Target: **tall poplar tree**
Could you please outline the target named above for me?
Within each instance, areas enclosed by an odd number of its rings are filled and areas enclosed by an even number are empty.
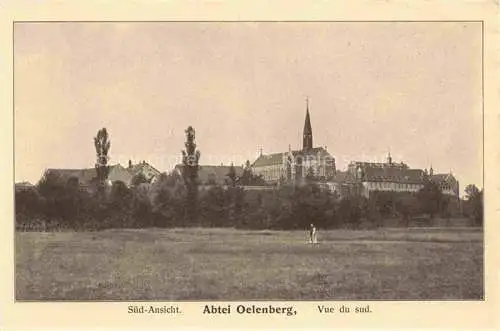
[[[188,222],[193,223],[196,221],[198,208],[198,176],[200,153],[196,148],[195,137],[195,129],[190,125],[185,131],[186,137],[185,148],[182,152],[183,160],[183,179],[187,189],[186,202],[186,216]]]
[[[106,128],[101,128],[97,133],[96,137],[94,137],[94,144],[96,152],[96,160],[95,167],[97,175],[99,186],[99,191],[102,192],[109,173],[109,166],[107,165],[109,158],[108,154],[110,147],[110,142],[108,133]]]

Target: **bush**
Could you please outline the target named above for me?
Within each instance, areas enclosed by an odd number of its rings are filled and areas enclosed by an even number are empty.
[[[177,181],[173,176],[162,175],[159,180],[155,183],[151,189],[151,195],[152,205],[151,203],[153,222],[155,226],[164,227],[184,226],[185,208],[185,197],[186,191],[183,185]]]
[[[438,205],[428,202],[434,192],[436,187],[429,185],[427,189],[418,194],[399,194],[384,192],[376,192],[368,199],[355,194],[345,196],[340,200],[332,194],[316,184],[311,182],[298,185],[282,185],[271,190],[246,189],[235,184],[227,188],[215,185],[199,193],[197,214],[195,218],[189,212],[187,195],[188,191],[181,177],[175,173],[171,175],[162,174],[154,184],[140,183],[130,188],[120,181],[114,182],[106,194],[95,194],[91,187],[79,185],[77,178],[70,178],[67,182],[53,173],[48,173],[33,190],[16,190],[16,228],[26,230],[51,230],[55,229],[96,230],[110,228],[183,227],[192,226],[215,227],[231,227],[251,229],[307,229],[312,222],[316,227],[326,229],[345,228],[358,229],[366,225],[371,228],[383,226],[384,219],[401,217],[407,227],[411,220],[425,212],[433,212],[445,217],[450,216],[453,209],[457,209],[458,202],[448,197],[440,197]],[[474,221],[476,225],[482,225],[482,191],[472,189],[469,198],[463,202],[464,210]]]
[[[224,189],[221,186],[217,185],[211,187],[205,194],[201,196],[201,219],[203,220],[201,224],[202,226],[215,227],[222,227],[228,225],[226,219],[228,218],[227,203],[227,197]]]

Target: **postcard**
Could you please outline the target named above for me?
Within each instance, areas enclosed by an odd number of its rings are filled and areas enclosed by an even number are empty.
[[[273,14],[263,14],[263,3],[193,3],[115,2],[112,9],[97,3],[60,5],[55,2],[8,5],[5,12],[10,19],[1,25],[8,68],[3,76],[4,90],[3,196],[4,210],[2,260],[6,266],[2,281],[1,321],[7,330],[32,327],[215,328],[455,328],[488,329],[498,323],[494,303],[498,296],[498,175],[498,63],[497,23],[494,18],[499,6],[492,2],[459,2],[455,5],[424,5],[414,1],[379,3],[345,2],[330,5],[308,2],[273,4]]]

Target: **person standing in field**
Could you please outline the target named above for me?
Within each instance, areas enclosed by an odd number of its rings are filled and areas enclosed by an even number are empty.
[[[315,224],[310,224],[309,235],[309,242],[313,244],[316,244],[317,242],[317,231],[315,226],[313,225]]]

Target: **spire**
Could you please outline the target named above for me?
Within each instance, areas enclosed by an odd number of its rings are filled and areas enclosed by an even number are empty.
[[[309,101],[307,97],[306,99],[306,115],[303,134],[303,149],[305,150],[309,150],[313,148],[312,129],[310,120],[309,107]]]
[[[431,162],[429,173],[432,177],[434,170],[433,172],[433,167]]]
[[[390,151],[390,147],[388,150],[387,162],[389,165],[392,164],[392,159]]]

